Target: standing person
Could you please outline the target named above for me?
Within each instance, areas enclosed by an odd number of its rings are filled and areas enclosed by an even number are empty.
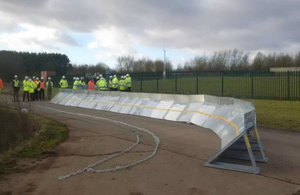
[[[120,80],[119,81],[119,90],[122,92],[126,91],[125,77],[126,76],[121,76]]]
[[[33,81],[34,83],[33,88],[34,86],[34,91],[33,100],[37,100],[38,94],[37,87],[38,83],[38,79],[37,81],[38,77],[33,77]]]
[[[88,90],[94,90],[95,88],[95,86],[93,78],[91,78],[88,83]]]
[[[129,74],[127,74],[126,77],[125,81],[128,93],[129,92],[131,91],[131,78]]]
[[[45,88],[45,84],[44,77],[41,77],[41,81],[39,83],[39,87],[38,85],[39,91],[39,100],[45,100],[45,95],[44,94]]]
[[[114,78],[112,80],[112,87],[114,91],[117,91],[119,87],[119,81],[116,75],[114,75]]]
[[[84,82],[84,77],[81,77],[80,84],[81,89],[85,89],[86,87],[85,80]]]
[[[68,88],[68,83],[65,77],[66,76],[62,76],[62,78],[59,83],[60,87],[60,88],[64,89]]]
[[[33,92],[34,90],[33,95],[32,95],[30,91],[32,90],[29,91],[31,101],[34,101],[34,96],[35,88],[32,83],[32,81],[35,85],[35,81],[36,79],[34,75],[32,78],[33,79],[29,79],[30,81],[30,88],[34,87],[33,88]]]
[[[99,92],[100,90],[100,80],[98,75],[96,78],[96,88]]]
[[[36,85],[34,81],[33,80],[29,78],[28,85],[29,85],[29,89],[30,101],[34,101],[34,97],[35,87]]]
[[[26,96],[27,98],[27,100],[30,101],[29,96],[30,82],[28,78],[30,77],[26,76],[25,75],[25,79],[23,81],[23,101],[24,103]]]
[[[4,87],[3,84],[3,82],[0,76],[0,99],[1,97],[2,91]]]
[[[75,78],[75,80],[73,84],[73,90],[78,90],[78,87],[80,87],[80,83],[79,78],[80,77]]]
[[[40,80],[39,77],[36,77],[37,82],[36,83],[36,87],[37,91],[36,89],[37,93],[34,95],[36,95],[35,98],[37,100],[39,100],[40,92],[40,87],[39,89],[40,84]]]
[[[19,96],[20,83],[17,75],[15,75],[13,80],[12,83],[13,90],[14,102],[17,102],[15,101],[19,102],[18,96]]]
[[[106,91],[107,89],[107,83],[104,77],[101,76],[99,84],[100,87],[100,91]]]
[[[48,100],[50,101],[52,97],[53,83],[51,80],[51,77],[48,77],[48,79],[46,83],[47,97]]]
[[[109,78],[109,82],[108,86],[110,91],[114,90],[113,89],[112,84],[113,77],[112,74]]]

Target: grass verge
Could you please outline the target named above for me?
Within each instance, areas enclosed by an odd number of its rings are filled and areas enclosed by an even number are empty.
[[[257,123],[259,126],[271,128],[288,130],[292,130],[300,132],[300,101],[290,101],[268,100],[259,100],[255,99],[257,100],[247,100],[250,101],[255,104],[257,115]]]
[[[1,138],[6,138],[6,143],[1,142],[2,146],[6,146],[7,149],[0,153],[0,174],[9,173],[15,168],[16,168],[18,160],[26,158],[42,158],[46,156],[49,151],[53,150],[58,144],[66,139],[68,135],[68,131],[67,127],[63,124],[43,117],[31,114],[22,114],[8,108],[4,109],[2,108],[0,111],[0,115],[6,114],[10,117],[14,116],[9,120],[3,121],[3,119],[0,121],[4,128],[1,129]],[[25,120],[28,125],[27,126],[23,126]],[[10,122],[14,120],[14,123]],[[9,144],[7,147],[7,142]]]

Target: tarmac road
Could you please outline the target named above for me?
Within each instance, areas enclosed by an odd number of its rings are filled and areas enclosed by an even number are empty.
[[[0,193],[15,194],[57,194],[118,194],[136,195],[159,194],[186,194],[190,195],[197,194],[273,194],[287,194],[300,193],[300,133],[266,129],[260,129],[269,160],[268,164],[257,164],[261,169],[261,173],[256,175],[204,167],[204,163],[217,153],[220,143],[218,137],[209,130],[188,124],[148,118],[144,117],[56,105],[44,102],[43,103],[33,102],[32,107],[33,111],[45,116],[62,122],[67,125],[70,131],[68,139],[57,148],[57,154],[38,161],[24,162],[24,171],[6,176],[0,180]],[[90,117],[80,117],[73,113],[79,113],[92,116],[98,116],[121,121],[150,130],[158,136],[161,142],[157,154],[151,159],[137,166],[121,171],[105,173],[83,173],[65,180],[58,180],[59,176],[75,171],[110,155],[123,150],[134,143],[136,139],[133,133],[126,127]],[[150,135],[142,134],[141,143],[134,149],[128,153],[118,158],[96,167],[97,169],[113,167],[131,162],[144,157],[153,151],[154,144]],[[69,113],[57,112],[51,109],[63,110]]]

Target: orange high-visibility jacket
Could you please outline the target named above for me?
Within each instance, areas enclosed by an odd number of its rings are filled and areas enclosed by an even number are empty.
[[[95,89],[95,85],[93,80],[90,80],[88,83],[88,90],[94,90]]]
[[[0,80],[0,89],[3,89],[3,83],[1,77]]]
[[[45,89],[45,81],[40,81],[39,88],[41,89]]]

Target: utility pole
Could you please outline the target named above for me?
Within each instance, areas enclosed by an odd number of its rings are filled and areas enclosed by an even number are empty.
[[[164,53],[164,66],[163,75],[163,79],[166,79],[166,50],[164,49],[162,49]]]

